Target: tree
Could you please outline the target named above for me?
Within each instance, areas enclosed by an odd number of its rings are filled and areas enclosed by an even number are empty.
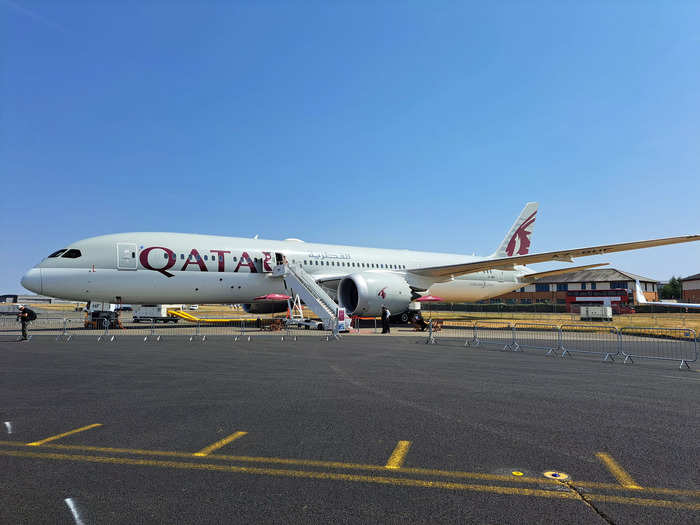
[[[661,292],[661,299],[681,299],[681,284],[680,277],[672,277],[669,282],[662,287]]]

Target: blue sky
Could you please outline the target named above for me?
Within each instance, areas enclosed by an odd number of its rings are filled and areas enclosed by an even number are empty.
[[[486,9],[486,3],[366,2],[73,2],[0,0],[0,168],[3,192],[1,220],[4,257],[0,266],[0,293],[19,291],[21,274],[51,252],[83,237],[122,231],[175,231],[269,238],[297,237],[311,241],[487,255],[494,250],[526,201],[541,202],[532,247],[542,251],[700,232],[700,70],[698,66],[700,3],[591,2],[502,2]],[[608,260],[618,268],[658,279],[700,272],[700,242],[597,258],[577,259],[578,264]]]

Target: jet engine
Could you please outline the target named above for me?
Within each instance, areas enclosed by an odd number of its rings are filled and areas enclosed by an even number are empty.
[[[383,304],[391,311],[392,315],[406,311],[412,299],[412,292],[410,287],[403,277],[389,273],[359,272],[348,276],[342,279],[338,286],[338,301],[340,306],[344,308],[349,315],[379,315]]]
[[[242,308],[246,313],[255,314],[265,314],[286,312],[288,307],[287,302],[266,302],[262,303],[254,303],[242,304]]]

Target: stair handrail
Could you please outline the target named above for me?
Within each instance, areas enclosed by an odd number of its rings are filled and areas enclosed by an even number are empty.
[[[324,308],[329,316],[334,319],[336,315],[335,310],[336,303],[311,276],[300,267],[289,264],[286,264],[289,270],[301,283],[310,295],[315,298],[320,305]]]

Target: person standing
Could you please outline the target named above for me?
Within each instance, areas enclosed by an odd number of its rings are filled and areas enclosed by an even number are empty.
[[[22,333],[21,340],[28,340],[27,331],[27,326],[30,322],[34,321],[37,317],[35,312],[29,308],[22,305],[18,305],[19,312],[17,318],[21,323],[21,327]]]
[[[383,304],[381,312],[382,328],[382,334],[386,334],[390,333],[389,320],[390,315],[391,315],[389,310]]]

